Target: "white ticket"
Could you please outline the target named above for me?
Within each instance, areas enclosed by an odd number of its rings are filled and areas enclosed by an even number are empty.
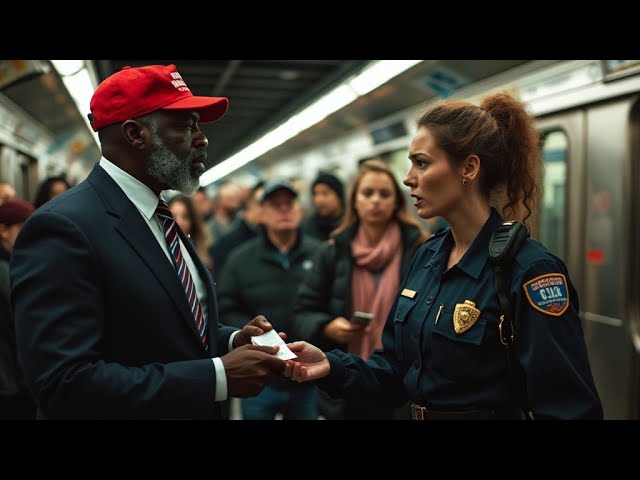
[[[281,337],[276,333],[275,328],[261,335],[257,336],[252,336],[251,340],[254,345],[269,346],[279,346],[279,351],[274,355],[283,360],[298,358],[288,347]]]

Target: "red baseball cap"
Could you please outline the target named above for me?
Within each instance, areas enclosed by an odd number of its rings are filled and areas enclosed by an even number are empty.
[[[176,110],[196,110],[200,116],[199,123],[208,123],[218,120],[226,113],[229,103],[227,97],[210,97],[194,96],[176,69],[175,65],[154,65],[134,68],[126,66],[106,79],[98,86],[91,99],[89,119],[94,131],[144,115],[159,109]]]

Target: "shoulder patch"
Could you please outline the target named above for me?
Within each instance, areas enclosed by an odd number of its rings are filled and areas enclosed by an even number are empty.
[[[531,306],[535,309],[543,313],[553,316],[561,316],[567,309],[569,305],[569,292],[565,275],[560,273],[552,273],[539,276],[525,283],[523,286],[526,296]]]

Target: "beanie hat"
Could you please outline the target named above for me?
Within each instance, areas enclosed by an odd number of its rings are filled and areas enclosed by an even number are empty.
[[[330,173],[326,172],[319,172],[317,177],[314,181],[311,187],[312,193],[315,186],[320,183],[327,185],[330,188],[335,191],[339,198],[344,204],[344,189],[343,184],[339,178]]]

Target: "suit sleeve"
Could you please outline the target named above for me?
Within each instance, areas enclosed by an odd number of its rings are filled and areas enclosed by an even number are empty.
[[[602,419],[603,413],[590,368],[579,312],[578,298],[565,266],[559,261],[550,259],[538,261],[527,267],[519,278],[514,278],[512,294],[512,301],[516,308],[517,339],[515,346],[524,373],[529,407],[537,418],[572,419]]]
[[[39,408],[47,418],[210,418],[214,403],[216,379],[212,359],[149,364],[134,367],[106,361],[101,346],[109,331],[105,322],[105,303],[100,260],[83,231],[73,222],[63,215],[45,211],[36,213],[24,224],[15,244],[11,262],[12,302],[15,314],[18,351],[24,366],[26,380],[37,401]]]

